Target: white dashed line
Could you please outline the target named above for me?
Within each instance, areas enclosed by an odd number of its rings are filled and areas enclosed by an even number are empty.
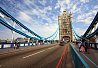
[[[31,56],[33,56],[42,52],[46,51],[47,50],[44,50],[37,52],[33,54],[23,57],[22,56],[23,59],[27,58]],[[55,48],[53,47],[49,47],[51,48],[47,48],[50,49]]]
[[[49,47],[51,48],[47,48],[50,49],[55,48],[53,47]]]
[[[37,52],[33,54],[23,57],[23,59],[27,58],[34,55],[38,54],[45,51],[46,50],[42,50],[42,51]]]

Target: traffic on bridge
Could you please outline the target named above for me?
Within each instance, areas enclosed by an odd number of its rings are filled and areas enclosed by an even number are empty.
[[[83,0],[78,1],[64,0],[11,0],[13,1],[7,0],[0,0],[0,68],[98,68],[98,20],[98,0],[87,0],[89,1]]]

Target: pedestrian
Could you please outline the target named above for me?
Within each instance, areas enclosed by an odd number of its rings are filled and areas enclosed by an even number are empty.
[[[82,42],[80,40],[78,44],[79,50],[80,53],[80,50]]]
[[[85,52],[85,48],[83,44],[81,44],[80,49],[80,50],[83,54]]]
[[[17,49],[17,41],[15,41],[14,49]]]
[[[17,49],[19,49],[20,45],[18,40],[17,43]]]
[[[87,39],[85,42],[85,52],[89,53],[89,45]]]

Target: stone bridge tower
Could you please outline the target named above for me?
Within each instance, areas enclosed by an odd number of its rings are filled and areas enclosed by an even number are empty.
[[[70,15],[69,13],[68,15],[65,9],[62,14],[63,15],[58,16],[59,30],[59,40],[62,40],[68,42],[72,40],[73,40],[72,35],[72,27],[71,23],[72,13],[70,11]]]

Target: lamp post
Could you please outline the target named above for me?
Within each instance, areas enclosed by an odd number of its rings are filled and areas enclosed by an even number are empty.
[[[11,43],[14,41],[14,31],[11,30],[12,34],[12,38]],[[15,28],[16,23],[13,21],[14,22],[13,27]]]

